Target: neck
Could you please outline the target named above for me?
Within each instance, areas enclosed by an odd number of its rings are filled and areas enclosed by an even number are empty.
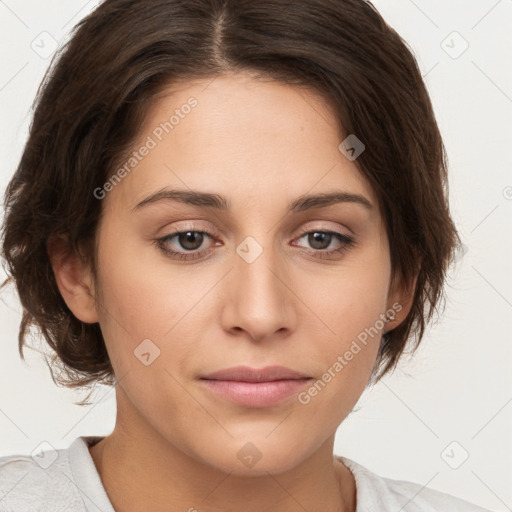
[[[281,512],[302,512],[306,510],[322,510],[326,512],[354,512],[356,489],[352,474],[341,462],[333,457],[334,434],[319,449],[293,468],[278,474],[266,473],[258,476],[242,476],[224,472],[187,453],[169,439],[165,439],[138,416],[123,417],[123,408],[118,406],[116,428],[111,434],[89,449],[110,500],[116,512],[133,512],[150,508],[154,512],[186,511],[191,512],[222,512],[274,510]]]

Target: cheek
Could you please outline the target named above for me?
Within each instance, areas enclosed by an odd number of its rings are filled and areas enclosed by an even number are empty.
[[[381,339],[382,330],[377,328],[380,314],[384,311],[381,300],[370,299],[368,295],[354,293],[347,289],[347,297],[339,292],[331,294],[329,299],[324,298],[325,304],[322,303],[320,294],[316,303],[323,322],[330,327],[323,329],[324,336],[319,335],[321,324],[317,322],[317,328],[311,334],[315,341],[310,350],[310,359],[318,370],[313,383],[297,396],[300,407],[303,407],[302,424],[314,429],[319,417],[323,419],[324,431],[334,431],[350,412],[365,389],[375,363]],[[338,307],[331,306],[334,300],[338,299]]]
[[[294,282],[294,289],[299,297],[304,298],[304,302],[308,307],[307,314],[317,325],[317,343],[325,343],[328,352],[334,350],[341,350],[353,339],[357,338],[359,334],[376,325],[381,327],[380,316],[386,309],[389,281],[386,261],[378,258],[364,260],[357,257],[357,261],[349,262],[327,274],[325,272],[312,277],[296,276]]]
[[[104,309],[101,313],[103,325],[115,324],[113,328],[136,340],[147,338],[162,340],[168,332],[193,306],[205,292],[204,283],[195,283],[192,275],[187,271],[185,266],[178,266],[171,272],[163,257],[158,254],[158,249],[147,242],[143,244],[131,242],[130,237],[119,230],[107,227],[103,236],[98,262],[101,271],[100,275],[102,304]]]
[[[197,273],[193,274],[184,266],[177,266],[172,271],[162,258],[160,266],[155,265],[154,249],[137,250],[106,236],[97,260],[100,271],[100,325],[115,372],[120,378],[130,372],[130,381],[134,380],[139,384],[134,388],[134,393],[144,393],[140,386],[147,390],[162,389],[161,382],[167,382],[170,377],[164,368],[175,374],[177,368],[187,368],[189,359],[197,359],[198,345],[210,323],[207,310],[208,301],[204,300],[206,291],[212,287],[219,278],[215,275],[198,277]],[[145,261],[151,257],[151,263]],[[172,388],[172,379],[168,383]]]
[[[310,335],[314,342],[310,349],[310,356],[319,372],[316,376],[318,380],[299,397],[299,402],[309,409],[311,417],[318,415],[331,419],[333,427],[348,414],[365,388],[376,360],[384,324],[380,315],[385,314],[388,285],[387,260],[377,258],[370,258],[336,270],[327,278],[308,280],[308,285],[304,284],[298,295],[307,297],[306,303],[310,306],[311,331]]]

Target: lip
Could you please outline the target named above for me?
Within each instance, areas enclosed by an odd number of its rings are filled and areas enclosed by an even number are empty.
[[[291,369],[281,366],[273,366],[257,369],[246,366],[239,366],[221,370],[205,375],[200,378],[202,384],[210,391],[236,404],[248,407],[267,407],[278,404],[300,391],[311,379],[311,377]]]
[[[256,382],[268,382],[280,380],[292,380],[309,378],[309,376],[283,366],[269,366],[259,369],[246,366],[238,366],[225,369],[201,376],[201,379],[231,381]]]

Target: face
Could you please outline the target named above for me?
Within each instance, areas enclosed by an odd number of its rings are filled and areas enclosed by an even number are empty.
[[[118,382],[118,421],[141,426],[197,461],[236,474],[278,472],[291,468],[317,451],[332,437],[363,391],[373,368],[384,326],[383,315],[397,316],[401,307],[390,288],[389,244],[375,194],[356,166],[338,150],[341,140],[333,112],[320,96],[279,82],[256,80],[242,73],[190,83],[161,95],[149,111],[132,156],[118,180],[105,185],[100,193],[103,211],[98,233],[97,315]],[[286,367],[306,378],[257,385],[204,379],[207,374],[241,365],[258,369],[275,365]],[[346,193],[363,199],[327,201],[303,200],[307,195]],[[252,469],[242,463],[246,454],[262,457]],[[166,199],[162,191],[182,191]]]

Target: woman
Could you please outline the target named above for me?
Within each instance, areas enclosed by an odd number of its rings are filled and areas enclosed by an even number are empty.
[[[444,148],[429,98],[413,55],[370,3],[359,0],[252,1],[240,0],[107,0],[82,22],[48,75],[39,96],[30,133],[19,167],[7,189],[3,253],[25,309],[21,340],[31,324],[39,327],[71,387],[98,382],[116,384],[117,416],[114,431],[106,437],[81,436],[67,449],[41,455],[42,464],[20,455],[0,459],[1,510],[22,510],[37,503],[39,510],[170,511],[264,510],[385,511],[484,510],[460,499],[410,483],[384,479],[351,460],[333,454],[334,434],[367,385],[393,369],[407,344],[417,345],[442,295],[445,273],[460,242],[448,208]]]

